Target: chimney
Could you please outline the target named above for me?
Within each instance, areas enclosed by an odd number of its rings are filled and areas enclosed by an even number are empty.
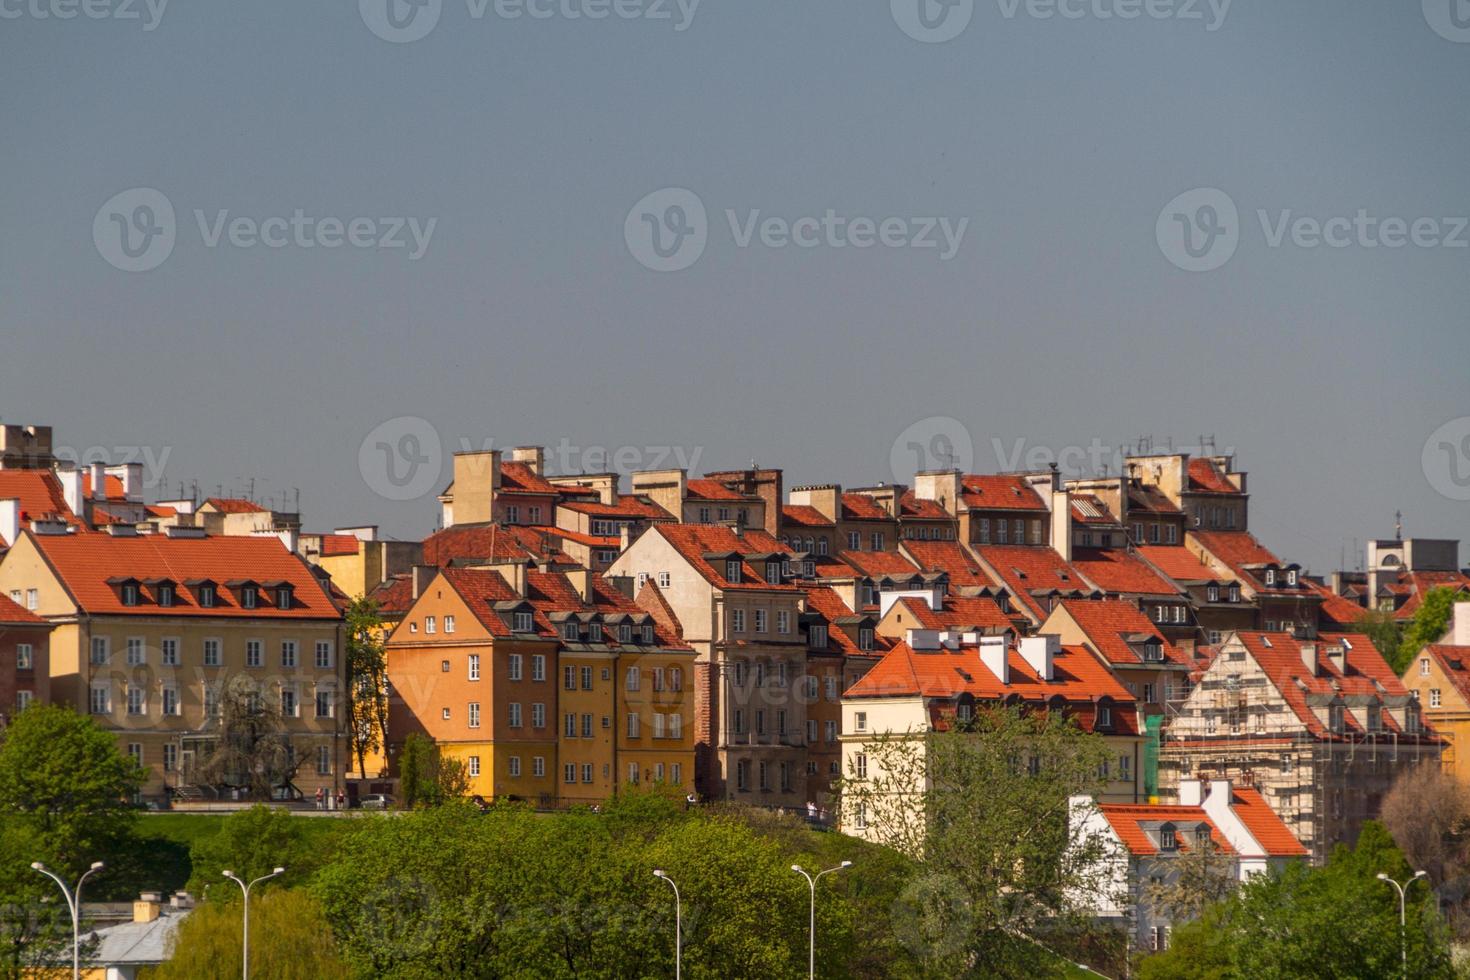
[[[908,629],[905,641],[910,648],[915,651],[936,651],[941,648],[940,635],[939,631],[922,629]]]
[[[982,662],[987,669],[998,678],[1002,685],[1009,684],[1008,646],[1005,636],[986,636],[979,639],[979,651]]]
[[[570,583],[577,591],[583,603],[589,604],[593,603],[593,574],[588,568],[577,568],[565,572]]]
[[[1340,643],[1327,646],[1327,654],[1328,658],[1333,665],[1335,669],[1339,674],[1346,675],[1347,666],[1346,663],[1346,647]]]
[[[536,476],[544,476],[545,451],[543,447],[519,447],[511,449],[511,458],[512,462],[524,463]]]
[[[619,525],[619,545],[620,551],[625,552],[629,547],[632,541],[632,534],[630,526],[625,523]]]
[[[68,508],[75,514],[81,516],[84,512],[84,506],[83,475],[80,469],[73,467],[57,471],[57,476],[61,485],[63,496]]]
[[[1301,642],[1300,647],[1300,653],[1303,665],[1311,676],[1318,676],[1318,664],[1317,659],[1318,645],[1314,642]]]
[[[288,527],[278,532],[277,536],[288,551],[294,554],[299,551],[299,527]]]
[[[1455,603],[1452,607],[1452,619],[1449,642],[1454,645],[1465,646],[1470,646],[1470,603]]]
[[[102,501],[106,499],[106,468],[104,462],[99,461],[91,463],[90,472],[92,488],[92,498],[97,501]]]
[[[1198,777],[1187,777],[1180,780],[1178,792],[1178,801],[1180,806],[1202,806],[1202,795],[1203,783]]]
[[[119,478],[122,483],[124,496],[129,502],[142,502],[143,496],[143,470],[141,462],[130,462],[117,466],[109,467],[108,471]]]
[[[1071,561],[1073,554],[1072,513],[1070,503],[1071,495],[1069,490],[1053,490],[1050,496],[1051,518],[1051,544],[1064,560]]]
[[[914,495],[919,499],[936,501],[952,516],[957,515],[962,482],[962,478],[959,470],[947,469],[948,470],[928,471],[917,473],[914,478]]]
[[[840,519],[841,486],[833,484],[826,485],[794,487],[790,496],[792,505],[804,505],[813,507],[827,519],[836,522]]]
[[[415,601],[420,597],[423,591],[432,580],[437,571],[436,566],[416,565],[412,567],[411,575],[412,597]]]
[[[517,596],[525,597],[527,590],[527,567],[530,561],[526,559],[514,559],[498,562],[493,562],[485,567],[500,574]]]
[[[205,528],[189,525],[164,525],[163,530],[164,535],[169,538],[181,538],[196,539],[208,537]]]
[[[14,546],[18,537],[20,522],[20,500],[15,498],[0,499],[0,537],[6,546]]]
[[[501,454],[498,449],[485,451],[456,453],[453,458],[454,481],[452,522],[457,525],[490,523],[493,519],[493,498],[500,485]]]
[[[160,915],[162,898],[160,893],[154,892],[144,892],[133,904],[133,923],[148,923],[156,921]]]
[[[1032,669],[1036,671],[1042,680],[1049,681],[1054,679],[1054,659],[1060,648],[1060,636],[1053,634],[1045,634],[1022,638],[1019,645],[1022,657]]]

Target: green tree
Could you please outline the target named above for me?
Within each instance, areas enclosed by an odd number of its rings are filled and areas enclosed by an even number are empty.
[[[1403,629],[1391,609],[1365,609],[1361,616],[1351,627],[1363,633],[1391,664],[1396,663],[1399,649],[1403,639]]]
[[[383,750],[382,734],[387,730],[387,662],[383,634],[384,622],[377,602],[364,596],[352,600],[346,611],[346,655],[345,659],[347,700],[346,721],[350,749],[357,757],[358,771],[367,778],[365,759],[367,753]]]
[[[1112,752],[1103,737],[1085,732],[1059,713],[997,707],[980,711],[971,724],[914,736],[881,736],[868,743],[864,772],[850,771],[839,788],[845,822],[862,809],[870,838],[922,862],[925,869],[906,892],[908,941],[924,955],[927,970],[954,976],[1038,976],[1065,970],[1065,965],[1032,940],[1047,932],[1085,933],[1092,918],[1083,897],[1105,888],[1101,858],[1105,842],[1069,821],[1069,797],[1096,794],[1102,787],[1101,771]]]
[[[208,750],[195,763],[188,775],[194,783],[220,788],[245,790],[255,799],[270,799],[274,790],[288,786],[302,763],[295,755],[278,706],[262,694],[255,679],[240,675],[223,683],[219,696],[219,714],[216,726],[216,737]]]
[[[250,908],[250,975],[261,980],[293,980],[305,976],[327,980],[345,980],[353,975],[342,959],[318,903],[309,892],[301,889],[281,889],[258,893],[252,889]],[[230,904],[212,901],[201,904],[182,921],[169,943],[169,960],[141,975],[148,980],[232,980],[242,974],[242,917],[239,903]]]
[[[302,828],[303,821],[309,818],[296,817],[287,811],[262,805],[257,805],[227,816],[216,834],[198,839],[189,850],[193,871],[188,886],[196,894],[202,894],[205,885],[220,889],[216,894],[231,898],[238,892],[238,887],[222,878],[222,871],[229,870],[248,881],[270,873],[275,867],[286,867],[288,874],[286,881],[305,881],[324,858],[318,846],[308,846]],[[277,879],[257,887],[276,886],[282,882]]]
[[[445,757],[436,742],[418,733],[411,733],[406,738],[399,760],[399,780],[403,806],[407,809],[441,805],[448,802],[462,799],[468,791],[469,777],[467,768],[461,760]]]
[[[1145,961],[1139,975],[1146,978],[1231,976],[1279,980],[1350,977],[1360,980],[1388,980],[1402,976],[1398,895],[1394,887],[1376,878],[1382,872],[1403,883],[1413,873],[1382,824],[1368,822],[1352,850],[1340,846],[1323,868],[1296,863],[1279,873],[1256,876],[1243,885],[1235,897],[1210,908],[1202,922],[1181,927],[1175,934],[1174,947]],[[1452,978],[1447,928],[1438,915],[1431,891],[1421,883],[1408,891],[1406,943],[1409,975],[1418,978]]]
[[[1172,873],[1169,877],[1144,883],[1140,891],[1143,903],[1173,923],[1187,922],[1202,915],[1206,907],[1228,898],[1234,894],[1238,883],[1232,859],[1224,854],[1213,842],[1200,843],[1192,840],[1188,849],[1168,862]]]
[[[1395,672],[1401,674],[1425,645],[1440,642],[1449,627],[1455,604],[1470,601],[1470,593],[1460,592],[1448,587],[1439,587],[1428,590],[1412,619],[1403,632],[1403,638],[1391,663]]]

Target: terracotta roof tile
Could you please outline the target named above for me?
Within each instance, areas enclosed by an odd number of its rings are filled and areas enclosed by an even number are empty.
[[[1239,495],[1240,491],[1225,475],[1214,462],[1206,458],[1191,458],[1188,468],[1189,492],[1200,492]]]
[[[844,550],[839,552],[840,558],[866,577],[878,578],[884,575],[898,576],[911,576],[919,572],[918,567],[901,553],[886,551],[858,551]]]
[[[814,507],[807,505],[789,505],[782,506],[782,520],[784,524],[800,527],[810,527],[831,528],[835,523]]]
[[[7,597],[0,594],[0,625],[47,625],[48,621],[43,619]]]
[[[982,562],[998,576],[1020,605],[1040,623],[1049,611],[1035,594],[1052,592],[1093,594],[1093,586],[1076,567],[1067,562],[1053,548],[1021,545],[979,545],[974,548]]]
[[[970,509],[997,510],[1020,510],[1036,512],[1048,512],[1048,507],[1033,487],[1021,475],[984,475],[970,474],[962,477],[961,499]]]
[[[1300,842],[1257,790],[1252,787],[1232,787],[1232,809],[1241,820],[1268,857],[1307,857],[1310,852]]]
[[[1194,842],[1193,832],[1202,824],[1209,828],[1212,843],[1221,853],[1230,854],[1235,853],[1228,841],[1201,807],[1164,804],[1104,804],[1098,804],[1098,809],[1114,831],[1123,845],[1135,856],[1156,856],[1160,851],[1144,825],[1171,823],[1176,825],[1176,841],[1178,851],[1187,853]]]
[[[1091,641],[1099,654],[1112,664],[1125,665],[1137,665],[1143,662],[1139,652],[1128,641],[1129,637],[1147,636],[1158,641],[1166,662],[1178,666],[1191,666],[1189,659],[1157,629],[1156,625],[1131,602],[1118,599],[1101,600],[1064,600],[1061,604]]]
[[[993,580],[969,551],[957,541],[928,541],[912,539],[906,539],[900,543],[900,550],[922,571],[931,572],[942,571],[949,575],[951,590],[966,587],[995,587],[1000,583]]]
[[[1140,555],[1165,575],[1179,583],[1219,582],[1227,580],[1228,576],[1217,575],[1214,571],[1203,563],[1185,545],[1149,545],[1138,546],[1137,550]]]
[[[210,497],[206,499],[201,507],[207,506],[218,512],[229,514],[264,513],[267,509],[249,500],[237,498]]]
[[[1175,585],[1160,575],[1147,564],[1123,549],[1078,548],[1074,550],[1072,563],[1088,580],[1109,593],[1177,597],[1181,592]]]

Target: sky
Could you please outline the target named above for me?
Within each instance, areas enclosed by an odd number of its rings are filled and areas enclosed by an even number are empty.
[[[49,425],[68,453],[143,460],[154,499],[190,487],[296,502],[310,531],[372,522],[403,538],[432,530],[455,450],[548,444],[555,469],[782,466],[788,484],[908,482],[917,465],[992,472],[1057,461],[1070,476],[1111,465],[1143,437],[1156,447],[1233,449],[1252,483],[1252,528],[1277,554],[1321,571],[1357,563],[1363,539],[1391,535],[1398,510],[1407,535],[1470,538],[1470,254],[1469,7],[1467,0],[682,0],[349,0],[212,4],[131,0],[0,0],[0,418]]]

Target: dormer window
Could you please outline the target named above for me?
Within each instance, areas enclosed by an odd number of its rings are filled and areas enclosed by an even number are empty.
[[[136,582],[125,582],[121,587],[121,600],[124,606],[134,606],[138,605],[139,599],[139,588]]]
[[[642,628],[642,642],[646,644],[650,644],[654,642],[654,628],[652,624],[645,624]]]
[[[809,646],[818,649],[825,649],[828,645],[828,627],[823,624],[814,624],[809,627]]]
[[[1372,733],[1378,732],[1382,729],[1381,716],[1381,707],[1376,704],[1369,704],[1366,709],[1365,714],[1365,719],[1367,730]]]
[[[872,651],[874,646],[874,630],[870,627],[861,627],[858,632],[858,645],[860,650],[867,651]]]
[[[1294,569],[1287,571],[1287,578],[1288,584],[1294,586],[1298,584],[1298,571]]]
[[[766,563],[766,579],[769,584],[780,584],[781,580],[781,564],[778,560]]]
[[[1148,662],[1159,662],[1163,660],[1162,644],[1156,639],[1148,640],[1144,645],[1144,660]]]
[[[1340,733],[1344,730],[1345,724],[1344,706],[1340,704],[1334,704],[1329,707],[1329,726],[1331,730],[1336,733]]]
[[[618,626],[618,641],[622,644],[632,643],[632,629],[631,625],[625,623]]]
[[[738,559],[726,559],[726,579],[731,582],[738,583],[740,580],[741,564]]]
[[[596,643],[602,642],[603,636],[603,628],[601,623],[591,623],[589,626],[589,642]]]
[[[293,588],[289,585],[277,586],[275,593],[277,607],[283,609],[289,609],[292,604]]]
[[[174,585],[167,583],[163,583],[158,586],[157,593],[157,599],[159,607],[172,607],[174,604]]]
[[[1212,584],[1207,587],[1207,601],[1212,602],[1219,602],[1219,586]]]
[[[1268,586],[1273,586],[1276,581],[1276,573],[1274,569],[1267,569],[1265,573],[1265,584]]]
[[[246,585],[241,588],[240,594],[241,606],[245,609],[255,609],[257,606],[257,591],[255,585]]]
[[[564,640],[576,642],[580,637],[580,632],[578,624],[574,622],[565,622],[562,627],[562,636]]]
[[[1177,850],[1178,843],[1175,827],[1171,824],[1165,824],[1160,827],[1159,834],[1159,845],[1161,850],[1171,852]]]
[[[1238,584],[1232,584],[1229,589],[1229,601],[1233,603],[1238,603],[1240,600],[1240,590]]]
[[[520,633],[527,633],[533,631],[533,613],[529,611],[515,611],[513,619],[514,619],[513,626],[514,631]]]
[[[206,583],[199,586],[197,593],[199,604],[201,608],[213,608],[216,603],[216,594],[214,585]]]
[[[1111,727],[1111,709],[1109,705],[1105,704],[1098,704],[1096,711],[1096,716],[1095,729],[1106,729]]]
[[[1195,829],[1195,846],[1201,849],[1208,849],[1211,843],[1211,832],[1209,827],[1205,825],[1201,825]]]

